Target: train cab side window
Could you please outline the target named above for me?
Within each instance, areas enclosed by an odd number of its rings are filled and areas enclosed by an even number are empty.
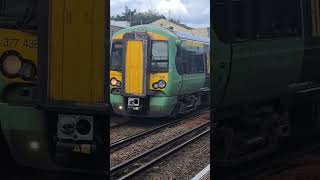
[[[168,43],[165,41],[153,41],[152,44],[152,50],[151,67],[151,72],[167,72],[168,70]]]
[[[111,70],[117,71],[121,71],[122,69],[122,51],[123,47],[122,46],[122,42],[115,42],[112,44],[111,59],[111,67],[110,65]]]

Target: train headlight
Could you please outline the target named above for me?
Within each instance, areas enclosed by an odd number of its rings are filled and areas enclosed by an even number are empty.
[[[158,89],[159,88],[159,84],[156,82],[157,83],[153,83],[152,87],[155,89]]]
[[[111,84],[112,86],[116,86],[118,81],[114,78],[111,79]]]
[[[116,86],[119,87],[121,86],[121,82],[119,81],[117,81]]]
[[[40,145],[38,141],[31,141],[29,144],[29,148],[34,151],[38,151],[40,147]]]
[[[166,87],[166,82],[164,80],[160,80],[158,83],[160,89],[161,88],[162,89]]]
[[[5,74],[11,76],[18,75],[22,67],[22,63],[21,59],[17,56],[13,55],[8,55],[10,56],[5,57],[2,63],[2,70],[4,73]]]
[[[36,67],[31,63],[24,63],[21,71],[22,77],[22,79],[27,80],[31,80],[35,78],[36,74]]]

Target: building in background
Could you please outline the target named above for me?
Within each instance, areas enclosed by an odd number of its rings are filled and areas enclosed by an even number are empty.
[[[151,24],[163,27],[169,29],[171,29],[175,31],[182,32],[190,33],[195,35],[207,38],[211,37],[210,36],[210,28],[193,28],[183,25],[179,25],[171,22],[165,19],[160,19],[155,21],[151,23],[149,24]]]
[[[130,22],[126,21],[117,21],[111,20],[110,23],[110,37],[111,37],[117,32],[125,28],[130,27]]]

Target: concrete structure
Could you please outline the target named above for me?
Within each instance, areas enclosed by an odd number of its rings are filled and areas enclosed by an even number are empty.
[[[189,32],[192,34],[197,35],[203,37],[210,38],[210,28],[199,28],[195,29],[191,29]]]
[[[130,27],[130,22],[126,21],[117,21],[111,20],[110,23],[110,36],[111,38],[114,34],[122,29],[129,27]]]
[[[174,31],[183,32],[191,33],[192,34],[203,37],[208,38],[210,37],[210,28],[190,28],[190,27],[188,28],[178,25],[169,21],[165,19],[160,19],[155,21],[151,23],[149,24],[151,24],[163,27],[170,29],[173,29]]]

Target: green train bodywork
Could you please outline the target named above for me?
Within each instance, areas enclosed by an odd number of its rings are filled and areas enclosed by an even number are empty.
[[[217,165],[237,165],[274,152],[284,139],[288,137],[306,137],[311,136],[319,132],[320,116],[320,75],[319,71],[320,65],[319,56],[320,33],[317,28],[319,13],[314,13],[314,11],[320,12],[316,5],[320,0],[305,1],[293,0],[274,1],[270,0],[262,0],[258,2],[253,0],[245,1],[225,0],[221,1],[213,1],[213,20],[212,39],[213,61],[211,61],[213,90],[212,104],[215,110],[214,114],[216,126],[215,136],[212,141],[218,144],[215,153]]]
[[[278,98],[291,92],[290,84],[299,83],[301,75],[304,55],[304,39],[302,38],[274,40],[269,40],[245,42],[237,42],[230,44],[225,43],[218,40],[220,39],[213,33],[213,40],[214,62],[212,62],[213,72],[215,72],[213,79],[215,99],[213,102],[217,105],[222,106],[229,106],[269,100]],[[232,58],[231,55],[231,48],[232,50]]]
[[[150,102],[149,111],[137,115],[126,112],[125,108],[119,110],[119,106],[124,107],[126,106],[126,101],[124,96],[120,93],[114,93],[114,87],[110,85],[110,103],[112,104],[113,110],[116,114],[119,114],[127,116],[157,117],[170,116],[179,102],[179,97],[181,97],[194,94],[201,93],[202,89],[205,89],[207,94],[209,94],[208,90],[208,86],[205,82],[207,76],[207,81],[209,76],[204,73],[184,75],[184,77],[177,72],[176,61],[177,46],[179,45],[183,46],[186,40],[183,40],[175,34],[169,30],[161,27],[150,25],[141,25],[124,29],[116,33],[114,37],[128,33],[133,32],[150,32],[155,33],[159,35],[168,39],[169,59],[169,69],[167,74],[168,78],[167,85],[165,89],[161,91],[156,91],[149,95]],[[205,49],[209,57],[209,44],[207,44]],[[191,49],[195,47],[189,46],[187,47]],[[111,72],[110,78],[112,78],[112,74]]]

